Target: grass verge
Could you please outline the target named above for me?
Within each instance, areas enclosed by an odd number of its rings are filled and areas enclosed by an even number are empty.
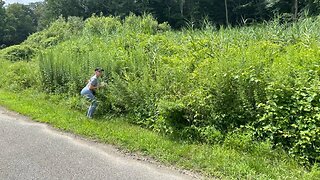
[[[209,178],[228,179],[320,179],[320,174],[318,168],[314,168],[309,173],[302,167],[279,150],[275,151],[271,149],[268,143],[258,143],[249,151],[238,150],[225,144],[217,145],[193,144],[175,141],[166,137],[134,125],[128,124],[125,119],[119,118],[101,119],[89,120],[85,118],[84,114],[63,106],[64,101],[57,103],[51,100],[49,95],[42,93],[35,92],[31,90],[23,91],[18,93],[5,91],[0,89],[0,105],[28,116],[34,120],[40,122],[47,123],[56,128],[85,137],[97,140],[101,142],[115,145],[126,151],[138,153],[149,156],[167,165],[173,165],[181,168],[199,172]]]

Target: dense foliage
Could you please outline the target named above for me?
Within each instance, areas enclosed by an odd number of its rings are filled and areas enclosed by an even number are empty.
[[[289,1],[271,0],[265,1],[267,0],[109,0],[105,1],[99,0],[45,0],[46,8],[45,14],[52,17],[57,17],[61,15],[65,17],[72,16],[80,16],[85,18],[89,17],[94,13],[98,14],[102,13],[105,15],[114,15],[124,17],[131,12],[137,15],[141,15],[145,12],[150,13],[160,22],[168,22],[171,26],[176,28],[185,26],[187,23],[195,25],[199,25],[205,18],[209,21],[215,24],[240,24],[256,22],[260,22],[264,20],[268,20],[279,14],[285,18],[294,19],[303,14],[304,11],[308,11],[309,15],[317,15],[320,11],[320,4],[318,0],[293,0]]]
[[[18,44],[22,42],[32,33],[36,31],[37,24],[36,19],[36,17],[34,13],[28,6],[21,4],[16,3],[11,5],[6,8],[4,8],[4,2],[1,0],[0,1],[0,48],[11,45]]]
[[[242,26],[254,24],[280,17],[285,22],[296,21],[298,18],[319,15],[320,11],[320,4],[319,0],[292,0],[288,1],[278,0],[186,0],[46,0],[26,5],[16,3],[12,4],[6,5],[3,0],[0,0],[0,48],[21,43],[28,35],[33,33],[37,30],[42,30],[48,27],[53,22],[61,16],[65,18],[72,16],[80,17],[84,19],[91,17],[94,14],[98,15],[113,16],[124,18],[131,13],[138,15],[142,15],[145,13],[151,13],[159,23],[168,22],[174,29],[182,28],[188,26],[198,28],[202,26],[204,21],[208,22],[219,27],[223,25]]]
[[[10,81],[9,87],[17,88],[34,86],[49,93],[61,93],[68,94],[71,106],[85,111],[84,101],[76,98],[88,78],[92,75],[94,67],[101,66],[105,68],[106,72],[102,80],[108,83],[108,87],[98,92],[100,102],[98,113],[101,117],[106,114],[131,115],[131,122],[153,130],[183,139],[207,143],[217,143],[227,140],[230,134],[245,134],[253,140],[268,140],[276,147],[281,147],[304,163],[315,163],[319,161],[320,145],[319,110],[320,106],[319,67],[320,49],[318,28],[320,24],[320,17],[307,19],[292,24],[275,21],[257,26],[217,30],[209,24],[201,30],[186,29],[181,31],[172,31],[167,23],[160,24],[149,15],[141,17],[130,15],[123,20],[115,17],[91,17],[84,22],[78,19],[68,22],[61,19],[47,30],[29,37],[25,44],[33,47],[38,42],[38,49],[48,49],[39,52],[36,60],[39,64],[39,72],[35,71],[25,76],[22,84],[14,86],[15,82]],[[7,81],[0,83],[5,87]],[[69,33],[76,32],[73,37]],[[29,71],[27,67],[21,68]],[[55,34],[58,29],[63,29]]]

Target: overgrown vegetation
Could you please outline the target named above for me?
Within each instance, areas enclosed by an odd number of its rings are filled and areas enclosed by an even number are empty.
[[[145,13],[150,13],[160,22],[168,22],[173,29],[178,29],[190,26],[199,28],[204,20],[218,27],[222,25],[241,26],[245,26],[272,20],[275,17],[280,17],[283,21],[288,22],[296,21],[299,18],[317,16],[320,12],[320,0],[291,0],[287,1],[273,0],[99,0],[95,1],[91,0],[44,0],[35,2],[31,2],[27,5],[19,3],[11,3],[7,1],[0,0],[0,49],[23,42],[29,35],[40,30],[44,30],[53,22],[60,17],[68,18],[72,16],[80,17],[86,19],[95,14],[107,16],[118,16],[122,19],[132,13],[136,15],[142,15]]]
[[[183,142],[202,143],[213,146],[226,144],[232,148],[250,151],[250,142],[269,142],[274,149],[281,148],[307,167],[317,166],[320,156],[320,133],[319,120],[320,96],[319,92],[320,52],[318,27],[320,27],[320,18],[310,18],[291,24],[281,24],[276,21],[257,26],[228,29],[222,27],[218,30],[207,24],[202,30],[185,29],[181,31],[172,31],[167,24],[160,24],[149,15],[141,17],[132,15],[123,20],[115,17],[91,17],[84,22],[78,21],[72,26],[61,20],[57,22],[56,28],[63,27],[79,27],[79,35],[69,36],[65,34],[72,31],[61,31],[57,36],[62,38],[48,48],[38,45],[37,57],[31,64],[38,63],[39,67],[26,76],[26,83],[13,86],[22,80],[11,82],[4,74],[0,84],[4,87],[23,88],[35,87],[48,93],[63,93],[70,99],[69,106],[85,112],[83,103],[77,96],[96,66],[102,66],[106,71],[103,81],[108,83],[107,88],[101,90],[97,95],[101,101],[98,112],[100,118],[111,115],[126,115],[131,117],[128,121]],[[43,42],[42,32],[31,37],[25,43],[30,46],[33,38]]]
[[[202,173],[204,179],[300,179],[304,179],[308,180],[319,179],[319,170],[316,165],[308,172],[280,149],[272,150],[269,142],[253,143],[250,135],[241,133],[228,136],[223,144],[217,145],[190,143],[183,141],[179,142],[170,138],[134,125],[129,122],[130,117],[125,117],[106,116],[102,118],[95,119],[94,121],[86,119],[82,112],[78,112],[71,108],[72,102],[63,95],[50,95],[40,92],[35,93],[34,89],[30,89],[17,93],[0,90],[0,104],[10,109],[29,116],[36,121],[43,122],[52,125],[53,127],[105,143],[113,144],[123,150],[154,158],[159,161],[167,165],[173,165],[177,167]],[[21,64],[27,64],[25,61]]]

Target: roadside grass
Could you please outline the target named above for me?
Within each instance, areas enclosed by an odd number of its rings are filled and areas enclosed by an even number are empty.
[[[223,144],[218,145],[192,144],[181,141],[176,141],[156,133],[128,123],[125,118],[116,117],[90,120],[86,119],[83,112],[79,112],[71,109],[64,105],[63,100],[59,103],[48,95],[43,93],[39,93],[32,90],[27,90],[19,92],[10,92],[0,88],[0,105],[29,117],[36,121],[49,124],[54,127],[64,131],[69,132],[104,143],[113,144],[124,151],[148,156],[168,166],[173,166],[202,174],[207,179],[309,179],[320,179],[318,167],[314,167],[311,172],[307,172],[304,168],[300,166],[293,160],[279,150],[271,150],[270,146],[267,142],[263,143],[256,143],[251,151],[247,151],[235,148],[229,145]]]

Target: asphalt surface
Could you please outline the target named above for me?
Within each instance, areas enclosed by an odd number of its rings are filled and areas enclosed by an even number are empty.
[[[20,180],[43,179],[47,180],[56,179],[71,179],[78,180],[82,179],[127,180],[180,180],[194,179],[194,177],[184,174],[176,170],[157,165],[158,164],[138,160],[122,153],[112,146],[97,143],[78,137],[74,135],[58,131],[45,124],[34,122],[25,117],[9,111],[0,107],[0,180]]]

